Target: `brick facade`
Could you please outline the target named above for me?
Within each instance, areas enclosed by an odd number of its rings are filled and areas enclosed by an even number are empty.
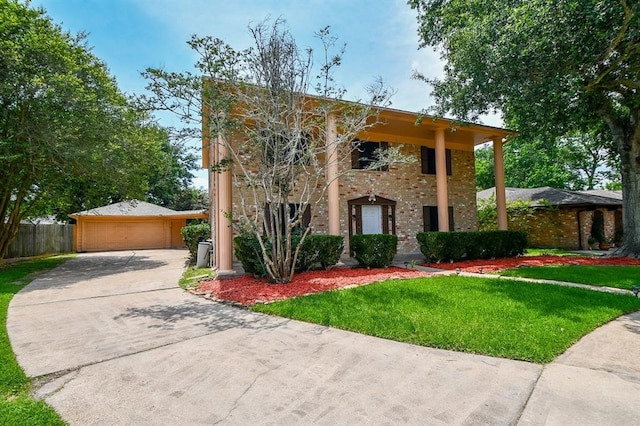
[[[354,170],[340,178],[340,224],[341,232],[347,243],[349,228],[348,220],[353,220],[348,211],[348,201],[372,194],[392,200],[396,202],[396,234],[398,238],[398,253],[420,253],[416,238],[417,233],[423,231],[423,206],[436,206],[436,175],[421,174],[420,145],[403,145],[402,152],[419,160],[413,164],[392,167],[389,171]],[[476,198],[475,193],[475,168],[473,151],[452,150],[452,175],[448,177],[448,203],[453,209],[455,231],[464,231],[477,230]]]
[[[561,207],[553,210],[539,209],[534,213],[533,219],[529,221],[528,230],[529,245],[533,247],[548,248],[559,248],[576,250],[588,248],[588,238],[591,234],[592,218],[595,211],[602,211],[604,219],[605,236],[614,238],[616,228],[622,224],[616,223],[616,210],[604,208],[589,209],[574,207]]]
[[[436,206],[436,175],[421,174],[420,145],[403,145],[401,152],[418,160],[413,164],[393,166],[389,171],[352,170],[347,161],[341,164],[341,175],[339,179],[340,199],[340,230],[345,239],[345,254],[348,254],[349,221],[354,219],[348,210],[348,201],[370,195],[386,198],[396,202],[395,214],[396,234],[399,240],[398,253],[419,253],[419,248],[415,237],[417,233],[423,231],[423,206]],[[452,175],[448,177],[448,204],[453,207],[454,231],[468,231],[477,230],[474,151],[470,150],[451,150]],[[326,234],[328,229],[327,201],[326,196],[316,204],[311,221],[312,233]],[[242,211],[239,185],[234,185],[232,198],[234,213]],[[210,199],[215,200],[214,192]]]

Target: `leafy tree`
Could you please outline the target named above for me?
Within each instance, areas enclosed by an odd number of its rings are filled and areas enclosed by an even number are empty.
[[[620,181],[620,169],[619,158],[610,132],[603,121],[595,123],[585,131],[574,131],[557,139],[555,146],[559,148],[564,155],[556,158],[556,162],[566,165],[570,170],[579,175],[579,180],[575,180],[567,189],[593,189],[604,185],[609,181]]]
[[[547,144],[540,140],[528,141],[517,137],[504,146],[505,185],[509,187],[529,188],[547,186],[565,189],[582,189],[584,183],[578,170],[572,169],[568,164],[568,158],[574,155],[567,146]],[[494,162],[492,147],[485,147],[476,150],[476,185],[479,190],[485,189],[495,186],[493,166]]]
[[[545,143],[538,139],[531,141],[516,137],[504,147],[505,180],[507,186],[524,188],[548,186],[564,189],[575,190],[591,189],[620,181],[619,159],[609,132],[605,126],[599,124],[585,132],[575,132],[559,138],[552,144]],[[478,191],[495,186],[493,151],[490,146],[475,150],[476,166],[476,184]]]
[[[439,114],[451,113],[461,119],[476,121],[481,114],[498,110],[502,111],[506,123],[528,139],[556,140],[576,132],[587,132],[594,122],[605,122],[612,135],[620,160],[623,191],[624,225],[624,242],[617,254],[640,257],[640,161],[640,70],[640,2],[624,0],[607,1],[589,0],[512,0],[508,2],[500,0],[410,0],[409,4],[417,10],[422,45],[438,48],[446,64],[444,78],[431,80]]]
[[[179,115],[186,125],[182,135],[201,136],[210,141],[219,140],[229,154],[213,166],[213,172],[231,171],[239,198],[232,222],[238,232],[255,235],[258,239],[266,273],[274,282],[283,283],[292,279],[300,247],[312,227],[304,227],[303,220],[307,211],[313,211],[328,187],[325,143],[331,114],[336,114],[340,129],[335,136],[337,161],[349,161],[354,138],[359,132],[377,124],[377,106],[387,104],[390,94],[379,81],[369,87],[369,99],[362,103],[341,102],[344,91],[334,84],[334,70],[341,63],[344,47],[333,53],[337,41],[326,28],[317,33],[324,49],[320,53],[322,61],[315,84],[313,77],[314,50],[299,48],[281,19],[270,24],[266,22],[249,27],[254,43],[252,48],[238,52],[220,40],[209,37],[193,37],[188,44],[200,55],[196,67],[205,78],[189,73],[175,73],[149,68],[144,74],[149,80],[148,89],[154,93],[147,101],[157,109],[170,111]],[[376,168],[381,162],[405,161],[397,150],[390,149],[371,166]],[[204,127],[201,121],[201,111],[208,112]],[[317,94],[313,97],[308,95],[313,88]]]
[[[191,210],[198,210],[207,209],[209,205],[209,198],[207,190],[200,188],[187,187],[179,190],[174,197],[172,202],[168,207],[178,211]]]
[[[483,146],[475,150],[475,163],[476,185],[476,190],[479,191],[490,188],[495,186],[494,164],[493,149],[489,146]]]
[[[110,147],[108,153],[94,160],[107,162],[105,167],[93,163],[91,170],[80,174],[75,171],[70,172],[65,179],[53,181],[48,192],[56,197],[47,196],[30,215],[37,216],[53,214],[61,221],[67,220],[69,212],[76,212],[132,198],[138,198],[170,208],[174,208],[174,202],[182,191],[186,191],[191,181],[190,170],[196,167],[184,148],[171,144],[166,131],[145,118],[145,114],[133,113],[128,121],[123,121],[117,131],[122,139]],[[188,163],[180,160],[188,156]]]
[[[167,130],[156,126],[147,126],[144,131],[148,132],[147,140],[156,141],[157,147],[154,151],[154,157],[146,162],[150,166],[148,188],[146,200],[152,203],[176,210],[183,210],[202,209],[207,207],[207,197],[202,197],[201,191],[190,187],[193,177],[193,171],[199,167],[198,158],[191,148],[178,141],[172,141]]]
[[[90,53],[82,35],[74,36],[64,32],[47,17],[43,9],[35,9],[14,0],[0,0],[0,165],[0,259],[4,256],[17,231],[21,218],[56,213],[60,215],[129,197],[143,197],[148,187],[149,161],[153,161],[158,146],[141,131],[148,123],[147,117],[133,109],[100,60]]]

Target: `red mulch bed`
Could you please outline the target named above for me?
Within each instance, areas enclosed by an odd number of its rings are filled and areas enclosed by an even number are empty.
[[[425,272],[394,267],[370,269],[338,267],[327,271],[321,270],[295,274],[293,282],[286,284],[270,284],[264,279],[257,279],[248,274],[230,279],[201,281],[197,289],[197,293],[208,295],[215,300],[237,303],[244,306],[275,301],[308,294],[349,287],[354,287],[390,279],[423,277],[431,275]],[[586,264],[591,265],[640,265],[640,260],[621,257],[569,257],[545,255],[525,257],[475,260],[452,263],[427,264],[423,266],[447,270],[459,269],[464,272],[485,273],[523,266],[570,265]]]
[[[342,288],[358,286],[390,279],[424,277],[430,275],[425,272],[394,267],[369,269],[361,268],[352,268],[338,267],[327,271],[323,270],[300,273],[296,274],[292,282],[285,284],[269,284],[265,279],[257,279],[248,274],[238,277],[222,280],[216,280],[202,281],[197,288],[200,293],[211,294],[212,298],[229,302],[235,302],[245,306],[249,306],[260,302],[265,303],[313,293]]]
[[[629,265],[640,265],[640,259],[636,259],[624,257],[577,257],[546,255],[537,256],[491,259],[481,259],[450,263],[430,264],[425,264],[425,266],[442,269],[451,270],[459,269],[464,272],[480,273],[493,272],[524,266],[568,265],[616,265],[620,266]]]

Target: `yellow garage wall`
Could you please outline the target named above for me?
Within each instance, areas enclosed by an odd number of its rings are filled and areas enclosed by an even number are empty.
[[[77,217],[76,250],[82,252],[141,249],[183,248],[184,244],[179,230],[186,225],[186,219],[161,217],[121,217],[92,216],[86,217],[81,216]]]

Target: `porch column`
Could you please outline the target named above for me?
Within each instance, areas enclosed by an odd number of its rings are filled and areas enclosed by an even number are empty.
[[[210,109],[207,105],[203,105],[202,110],[202,137],[203,158],[202,166],[207,169],[209,202],[208,203],[208,221],[211,226],[211,233],[210,237],[213,242],[213,257],[210,261],[215,268],[218,263],[218,253],[217,216],[216,212],[217,204],[217,174],[212,172],[212,165],[216,163],[217,153],[217,144],[212,142],[210,131],[210,119],[211,113]]]
[[[326,166],[327,174],[326,178],[328,183],[327,197],[328,217],[328,235],[340,235],[339,206],[339,187],[338,172],[339,174],[338,164],[337,133],[336,118],[334,114],[329,114],[327,118],[326,149]]]
[[[447,176],[446,159],[446,155],[444,129],[437,129],[435,132],[435,146],[436,168],[437,211],[438,213],[438,230],[442,232],[449,232],[448,197]]]
[[[213,255],[212,264],[215,268],[219,263],[218,254],[219,256],[219,249],[218,245],[219,239],[218,233],[217,212],[218,201],[217,196],[219,184],[217,179],[218,175],[212,171],[212,165],[216,163],[217,155],[217,148],[216,144],[212,143],[210,139],[208,139],[208,148],[207,146],[209,163],[207,166],[208,168],[208,182],[210,199],[209,200],[209,222],[211,226],[212,235],[211,236],[213,243]]]
[[[226,214],[232,211],[232,183],[231,172],[228,168],[218,173],[216,197],[217,198],[216,213],[216,226],[217,230],[216,255],[218,273],[229,273],[233,272],[233,254],[232,229]],[[217,160],[220,161],[228,157],[228,150],[220,134],[217,138]]]
[[[493,141],[494,163],[495,189],[498,229],[501,230],[507,230],[508,228],[507,220],[506,197],[504,166],[503,155],[503,143],[501,138],[495,138]]]

